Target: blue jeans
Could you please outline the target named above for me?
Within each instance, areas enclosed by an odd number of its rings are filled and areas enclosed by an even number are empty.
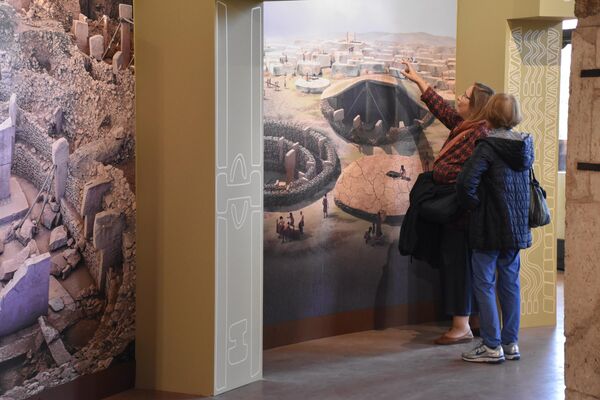
[[[474,292],[478,303],[480,314],[480,331],[484,344],[494,349],[501,344],[518,343],[518,334],[520,322],[520,285],[519,281],[520,257],[518,249],[498,251],[492,251],[472,250],[472,263]],[[498,297],[502,313],[502,320],[503,326],[501,332],[496,299],[496,271],[498,280],[497,289]]]

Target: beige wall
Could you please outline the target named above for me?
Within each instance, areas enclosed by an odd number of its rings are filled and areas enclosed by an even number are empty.
[[[138,387],[196,394],[212,394],[214,385],[215,287],[215,140],[215,82],[214,57],[215,3],[211,0],[136,0],[135,5],[136,22],[137,116],[137,157],[138,251],[137,330],[136,347]],[[457,90],[462,91],[473,81],[480,80],[502,90],[508,88],[507,77],[510,32],[507,20],[517,15],[533,17],[548,9],[548,4],[563,0],[516,0],[508,1],[486,0],[458,0]],[[540,322],[526,319],[525,323],[531,325]]]
[[[499,2],[492,0],[458,0],[457,65],[457,92],[460,93],[475,81],[486,83],[498,90],[512,93],[520,97],[525,118],[520,128],[533,134],[536,142],[536,175],[549,194],[548,201],[556,222],[555,204],[557,196],[558,132],[559,69],[561,34],[559,19],[572,17],[574,3],[560,0],[524,0]],[[534,230],[534,246],[522,254],[522,326],[550,325],[555,323],[556,239],[555,222],[549,226]],[[543,53],[536,52],[538,48],[543,49]]]
[[[137,230],[138,234],[137,285],[137,325],[136,348],[138,387],[195,394],[211,394],[213,390],[214,345],[215,257],[214,221],[215,217],[215,123],[214,38],[215,4],[209,0],[135,0],[137,143]]]

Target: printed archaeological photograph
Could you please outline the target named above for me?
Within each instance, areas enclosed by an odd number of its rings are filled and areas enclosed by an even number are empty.
[[[0,398],[18,400],[32,397],[47,389],[134,359],[135,317],[135,90],[132,0],[5,0],[0,2]]]
[[[399,255],[398,248],[400,225],[409,203],[409,193],[418,175],[431,169],[434,159],[448,135],[448,129],[432,115],[421,99],[419,88],[402,75],[406,63],[411,64],[441,97],[453,106],[455,100],[456,2],[435,0],[412,2],[388,0],[352,1],[326,0],[265,2],[264,29],[264,269],[264,322],[266,327],[330,315],[372,309],[403,309],[405,315],[413,315],[411,308],[430,311],[401,321],[407,323],[433,319],[438,295],[437,274],[427,265]]]

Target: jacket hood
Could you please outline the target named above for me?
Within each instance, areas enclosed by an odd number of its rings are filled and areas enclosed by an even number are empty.
[[[490,132],[487,137],[480,140],[491,146],[503,161],[507,163],[510,168],[516,171],[523,171],[531,168],[534,161],[534,145],[532,136],[528,133],[524,133],[508,130],[495,129]]]

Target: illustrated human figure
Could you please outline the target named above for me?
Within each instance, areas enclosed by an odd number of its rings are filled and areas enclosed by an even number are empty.
[[[328,201],[326,193],[323,197],[322,204],[323,208],[323,212],[324,218],[327,218],[328,216]]]
[[[300,220],[298,225],[301,236],[304,232],[304,224],[305,226],[304,216],[302,211],[300,211]]]
[[[371,239],[373,230],[374,229],[370,226],[368,230],[364,233],[365,244],[368,244]]]
[[[376,227],[375,234],[376,238],[380,238],[383,235],[382,230],[382,218],[381,211],[378,211],[377,216],[376,223]]]
[[[277,233],[280,235],[277,237],[282,238],[283,234],[284,226],[284,221],[283,216],[280,216],[279,221],[278,219]]]

